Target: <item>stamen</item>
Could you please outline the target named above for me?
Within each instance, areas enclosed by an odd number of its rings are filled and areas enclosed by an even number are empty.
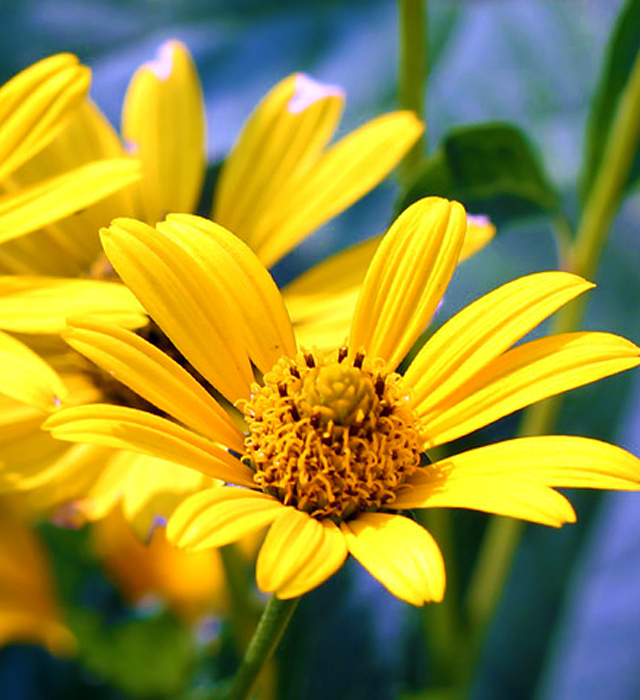
[[[332,360],[322,359],[311,353],[301,353],[294,363],[283,358],[263,377],[264,385],[253,385],[250,399],[242,406],[250,431],[245,441],[246,459],[253,465],[255,483],[283,503],[297,508],[316,518],[329,518],[337,523],[366,511],[375,511],[391,503],[409,475],[420,466],[423,438],[415,415],[407,403],[400,375],[384,373],[382,360],[370,360],[360,351],[351,364],[340,364],[346,355],[339,349]]]

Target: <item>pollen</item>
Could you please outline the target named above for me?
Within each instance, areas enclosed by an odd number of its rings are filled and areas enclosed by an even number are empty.
[[[282,358],[263,378],[263,383],[253,385],[250,399],[241,406],[249,428],[245,443],[245,460],[254,470],[254,480],[259,487],[285,504],[295,507],[319,519],[330,518],[336,522],[348,519],[360,512],[379,510],[392,503],[405,481],[420,465],[423,437],[398,374],[386,372],[383,360],[372,360],[359,353],[349,359],[346,349],[342,347],[334,357],[323,358],[311,353],[301,353],[296,359]]]

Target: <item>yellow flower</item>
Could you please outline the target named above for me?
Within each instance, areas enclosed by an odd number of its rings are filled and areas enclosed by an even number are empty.
[[[140,175],[138,163],[132,159],[114,159],[90,162],[67,172],[33,167],[33,160],[58,136],[81,107],[90,83],[90,69],[78,64],[77,57],[67,54],[59,54],[40,61],[20,73],[0,88],[0,242],[4,243],[71,215],[138,179]]]
[[[41,644],[53,653],[65,655],[71,653],[75,646],[75,639],[61,620],[43,549],[38,539],[21,515],[16,503],[2,498],[0,507],[0,646],[10,643],[23,642]]]
[[[109,278],[111,271],[102,254],[97,231],[117,216],[138,216],[153,223],[168,210],[193,211],[199,198],[205,167],[205,118],[199,79],[185,46],[172,40],[161,47],[157,58],[137,70],[126,95],[123,117],[123,138],[127,149],[142,161],[142,181],[63,222],[9,242],[0,247],[0,269],[10,274],[0,277],[0,329],[21,334],[51,367],[8,338],[0,338],[0,347],[5,367],[17,367],[0,400],[0,491],[28,491],[33,508],[48,510],[74,500],[87,518],[99,519],[122,498],[124,511],[144,540],[158,508],[168,510],[171,499],[211,484],[200,475],[189,474],[171,464],[145,455],[120,454],[100,446],[64,446],[38,431],[41,419],[62,405],[77,405],[98,401],[128,402],[105,377],[92,371],[78,354],[41,336],[63,332],[67,317],[89,313],[130,329],[143,327],[148,320],[143,308],[125,286]],[[233,232],[255,246],[265,261],[275,261],[319,225],[339,213],[383,179],[415,141],[423,127],[411,112],[395,112],[373,120],[327,149],[326,145],[334,132],[345,100],[340,90],[298,74],[283,80],[265,97],[247,123],[222,168],[212,216],[234,226]],[[335,346],[346,334],[364,272],[379,242],[379,237],[342,252],[293,282],[285,292],[299,337],[306,344]],[[92,103],[85,101],[57,139],[14,178],[16,185],[27,186],[40,172],[54,172],[80,166],[93,158],[118,158],[126,153],[117,135]],[[491,239],[495,229],[487,220],[475,221],[467,237],[465,258]],[[31,408],[14,406],[14,400],[26,402]]]
[[[176,548],[167,541],[164,528],[160,526],[154,528],[148,543],[143,544],[134,535],[121,510],[117,507],[107,517],[92,525],[92,540],[97,557],[103,564],[105,570],[126,599],[135,604],[150,596],[158,596],[179,615],[188,621],[195,621],[204,613],[219,614],[225,611],[228,605],[225,574],[219,552],[215,549],[199,552],[189,552]]]
[[[173,356],[190,366],[244,415],[243,427],[178,362],[131,332],[91,319],[71,325],[68,342],[155,407],[148,411],[123,406],[97,405],[65,409],[52,416],[46,425],[58,438],[131,450],[176,462],[226,483],[185,498],[168,523],[169,540],[192,551],[225,545],[262,528],[269,527],[257,559],[257,586],[282,598],[296,597],[319,585],[336,571],[350,553],[397,597],[417,605],[443,597],[446,576],[438,547],[426,530],[398,511],[415,508],[464,507],[557,526],[576,519],[570,503],[553,487],[639,489],[640,460],[615,446],[581,437],[551,436],[509,440],[428,463],[423,451],[448,442],[539,400],[640,364],[640,350],[627,340],[605,333],[570,333],[511,346],[560,307],[594,285],[566,272],[542,272],[514,280],[471,304],[442,326],[417,354],[403,377],[396,373],[397,366],[432,317],[456,266],[465,238],[466,216],[461,204],[430,197],[411,206],[393,223],[377,250],[360,291],[347,343],[328,353],[298,346],[283,300],[271,277],[248,247],[223,228],[196,216],[172,215],[154,228],[133,220],[118,220],[103,232],[103,246],[112,265],[174,345]]]

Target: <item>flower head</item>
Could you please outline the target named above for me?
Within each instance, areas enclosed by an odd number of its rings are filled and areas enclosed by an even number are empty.
[[[400,511],[411,508],[448,507],[472,508],[557,526],[576,518],[569,502],[552,487],[562,486],[637,489],[640,482],[640,461],[620,448],[584,438],[554,436],[507,441],[429,463],[424,451],[467,433],[538,400],[640,364],[640,352],[631,342],[605,333],[576,333],[540,339],[508,349],[543,319],[593,285],[563,271],[539,273],[509,283],[471,304],[440,328],[418,353],[402,377],[395,370],[430,320],[455,269],[465,238],[466,216],[461,204],[431,197],[415,204],[402,214],[379,244],[359,294],[348,338],[331,352],[298,346],[280,292],[251,250],[226,230],[196,216],[173,215],[154,229],[133,220],[119,220],[103,232],[103,244],[111,263],[190,366],[220,393],[218,401],[185,368],[136,335],[91,319],[72,323],[68,342],[155,406],[151,412],[116,406],[87,406],[62,410],[47,421],[55,437],[137,451],[179,463],[220,480],[221,484],[186,498],[169,521],[168,536],[177,545],[195,550],[226,544],[269,526],[256,563],[258,587],[285,599],[306,593],[332,575],[350,553],[395,595],[417,605],[443,597],[445,580],[442,556],[429,533]]]

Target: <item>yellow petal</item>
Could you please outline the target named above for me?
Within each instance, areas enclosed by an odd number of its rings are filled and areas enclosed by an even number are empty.
[[[273,203],[274,215],[256,232],[250,243],[266,266],[270,266],[280,259],[311,232],[344,210],[371,190],[387,176],[421,135],[424,126],[412,112],[395,112],[378,117],[347,136],[330,148],[318,161],[298,178],[285,184]]]
[[[441,482],[456,481],[465,482],[475,479],[500,479],[506,484],[510,478],[520,481],[527,480],[537,485],[549,487],[563,487],[596,488],[620,490],[640,490],[640,459],[620,447],[593,439],[574,436],[536,436],[505,441],[468,451],[445,459],[417,472],[409,480],[411,488],[399,495],[392,507],[426,507],[428,493]],[[424,496],[423,505],[417,505],[421,492]]]
[[[276,594],[278,598],[283,599],[298,597],[312,590],[320,585],[337,571],[343,565],[348,553],[345,537],[341,530],[330,520],[321,520],[322,530],[322,540],[313,551],[310,558],[287,583],[279,587]]]
[[[65,329],[67,317],[89,313],[105,319],[112,323],[131,328],[136,328],[145,325],[148,320],[144,309],[130,291],[122,284],[102,281],[18,276],[0,276],[0,328],[17,332],[59,334]]]
[[[475,215],[467,214],[467,230],[464,243],[460,255],[459,262],[467,260],[484,247],[495,237],[496,229],[488,217],[481,215]]]
[[[291,180],[298,181],[316,161],[320,152],[335,131],[343,108],[344,98],[341,88],[320,83],[303,74],[294,74],[277,84],[258,106],[246,123],[235,145],[224,163],[216,187],[212,218],[247,242],[254,250],[264,237],[264,231],[270,229],[270,221],[278,216],[283,203],[280,193]]]
[[[107,405],[94,404],[60,410],[49,418],[43,427],[51,432],[58,439],[76,442],[86,442],[121,449],[139,452],[177,463],[215,478],[241,485],[253,486],[252,471],[218,445],[166,419],[131,408]]]
[[[192,494],[212,487],[219,483],[200,473],[169,462],[145,455],[137,455],[130,467],[123,490],[123,513],[133,530],[141,541],[147,540],[158,518],[166,520],[183,500]]]
[[[574,388],[590,383],[640,364],[640,349],[627,340],[611,334],[590,332],[565,334],[540,339],[518,346],[497,358],[483,368],[475,377],[448,396],[428,413],[422,407],[418,408],[422,424],[428,436],[427,447],[451,441],[536,402]]]
[[[51,516],[51,510],[56,509],[53,515],[56,523],[65,526],[77,527],[83,524],[89,519],[104,517],[115,505],[120,498],[124,474],[133,455],[94,445],[75,444],[66,446],[67,450],[47,469],[42,469],[29,480],[20,482],[19,486],[24,489],[28,498],[29,507],[36,512],[44,512]],[[91,506],[87,505],[90,500]]]
[[[377,236],[348,248],[341,252],[316,265],[285,287],[282,293],[301,347],[334,349],[346,342],[359,291],[369,265],[382,237]]]
[[[75,642],[72,634],[62,623],[51,578],[47,566],[44,549],[38,539],[6,501],[2,501],[0,508],[0,578],[2,585],[0,592],[0,646],[10,643],[25,642],[41,644],[55,654],[67,655],[74,650]]]
[[[256,581],[259,589],[266,593],[273,593],[295,580],[298,573],[314,556],[314,552],[321,546],[323,539],[323,528],[318,520],[301,511],[291,507],[283,507],[271,526],[260,549],[256,567]]]
[[[76,57],[69,54],[57,54],[34,64],[13,78],[0,89],[0,181],[6,177],[39,151],[57,135],[67,119],[85,96],[90,84],[90,72],[88,68],[79,65]]]
[[[228,312],[242,322],[241,332],[243,341],[252,362],[263,372],[269,371],[282,355],[295,356],[296,346],[291,324],[280,293],[273,279],[251,250],[237,237],[220,226],[202,217],[175,214],[169,216],[166,221],[158,225],[158,230],[177,241],[202,270],[205,278],[214,281],[221,280],[222,284],[217,285],[218,294],[227,296]]]
[[[205,117],[202,93],[195,67],[185,46],[180,42],[173,40],[164,43],[159,49],[155,59],[142,65],[135,73],[126,94],[122,118],[122,133],[133,154],[141,159],[143,170],[141,188],[143,216],[146,221],[157,222],[169,211],[190,212],[197,206],[205,170]]]
[[[58,470],[59,463],[65,461],[69,446],[56,440],[40,429],[41,419],[40,424],[32,425],[31,431],[24,434],[14,433],[2,436],[2,441],[0,445],[0,471],[2,475],[2,490],[22,490],[36,488],[49,481],[48,474]]]
[[[87,207],[140,178],[140,167],[138,162],[129,158],[122,158],[92,162],[67,173],[53,177],[45,181],[14,194],[4,195],[0,200],[0,244],[69,216]]]
[[[284,288],[282,294],[294,326],[298,341],[302,347],[336,348],[346,341],[358,294],[368,268],[383,237],[379,235],[352,246],[332,256],[309,269]],[[468,227],[459,261],[466,260],[487,244],[495,236],[495,227],[484,217],[467,215]]]
[[[176,546],[194,550],[224,546],[240,539],[266,526],[278,517],[284,506],[277,500],[261,492],[222,486],[199,493],[188,498],[176,509],[167,526],[167,538]]]
[[[379,581],[394,595],[405,601],[418,606],[431,601],[440,602],[444,596],[445,584],[444,562],[436,542],[424,528],[405,517],[379,513],[365,513],[350,521],[341,523],[349,552]]]
[[[209,393],[183,368],[162,351],[135,334],[101,322],[94,318],[76,319],[71,323],[63,336],[73,348],[87,357],[109,374],[167,414],[211,439],[226,445],[239,452],[243,452],[243,437],[228,415]]]
[[[38,355],[22,343],[6,334],[0,332],[0,364],[3,370],[2,383],[0,389],[5,395],[33,406],[45,412],[55,409],[66,396],[67,392],[63,382],[56,372]]]
[[[463,208],[459,203],[433,197],[416,202],[401,214],[388,231],[379,247],[369,268],[359,296],[352,325],[349,346],[351,354],[361,350],[371,357],[382,357],[390,370],[396,367],[431,319],[456,266],[466,230],[466,216]]]
[[[227,303],[228,296],[222,296],[223,282],[210,276],[197,259],[193,257],[173,238],[137,221],[117,219],[110,228],[102,231],[103,246],[111,263],[123,280],[178,349],[197,370],[233,403],[240,398],[248,396],[253,375],[245,348],[240,321]]]
[[[573,274],[562,272],[541,272],[514,280],[487,294],[463,309],[440,328],[421,349],[405,373],[405,381],[412,389],[412,402],[420,414],[425,414],[445,397],[466,383],[486,365],[562,306],[594,285]]]
[[[559,528],[564,523],[576,521],[575,513],[569,501],[559,493],[530,479],[513,476],[496,477],[484,476],[456,479],[443,476],[434,478],[428,486],[421,483],[414,491],[409,488],[398,497],[391,507],[395,509],[438,507],[470,509],[524,520]]]

